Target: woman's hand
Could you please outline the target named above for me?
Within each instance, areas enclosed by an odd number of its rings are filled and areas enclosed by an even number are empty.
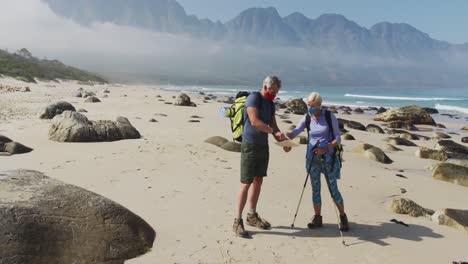
[[[328,147],[324,147],[326,148],[318,148],[314,150],[314,152],[315,154],[320,156],[328,152]]]

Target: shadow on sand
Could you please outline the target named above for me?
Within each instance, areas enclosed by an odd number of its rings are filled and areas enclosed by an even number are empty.
[[[411,225],[407,227],[393,223],[381,223],[377,225],[371,225],[354,223],[350,223],[350,231],[342,233],[349,246],[369,242],[382,246],[391,245],[383,240],[390,238],[395,238],[412,241],[421,241],[425,238],[442,238],[443,236],[437,233],[433,232],[433,230],[427,227],[418,225]],[[277,226],[268,231],[248,231],[253,237],[257,234],[297,237],[312,237],[316,238],[325,237],[340,237],[340,233],[336,224],[324,224],[322,228],[312,230],[307,228],[303,228],[282,226]],[[357,242],[351,242],[349,238],[354,238],[358,240]]]

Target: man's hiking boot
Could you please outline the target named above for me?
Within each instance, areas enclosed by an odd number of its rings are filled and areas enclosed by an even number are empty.
[[[340,215],[340,230],[344,232],[350,231],[349,230],[349,224],[348,219],[346,214],[342,215]]]
[[[233,228],[234,233],[238,236],[244,238],[248,238],[249,234],[248,233],[245,229],[244,227],[243,220],[241,219],[237,219],[237,217],[234,221]]]
[[[322,216],[315,215],[313,219],[312,218],[312,222],[307,224],[308,228],[310,229],[314,229],[322,227],[323,223],[322,225]]]
[[[269,229],[271,226],[271,224],[267,221],[259,217],[258,213],[249,213],[248,212],[246,221],[248,225],[256,227],[262,229]]]

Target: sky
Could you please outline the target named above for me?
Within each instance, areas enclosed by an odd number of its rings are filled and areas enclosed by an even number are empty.
[[[468,0],[362,0],[241,0],[177,0],[186,10],[190,14],[194,14],[201,18],[208,18],[224,22],[231,19],[244,10],[251,7],[276,7],[282,17],[298,11],[311,18],[315,18],[324,13],[334,13],[341,14],[363,26],[369,28],[376,23],[385,21],[395,23],[407,23],[428,34],[435,39],[444,40],[455,44],[468,43]]]

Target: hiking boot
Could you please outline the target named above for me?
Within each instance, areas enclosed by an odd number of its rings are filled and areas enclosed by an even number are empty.
[[[245,229],[244,227],[243,220],[241,219],[237,219],[237,217],[234,221],[233,228],[233,230],[237,237],[238,236],[244,238],[248,238],[249,234]]]
[[[349,224],[348,219],[346,214],[342,215],[340,215],[340,225],[339,223],[340,229],[341,231],[345,232],[349,231]]]
[[[262,229],[269,229],[271,226],[271,224],[267,221],[259,217],[258,213],[249,213],[248,212],[246,221],[248,225],[256,227]]]
[[[323,223],[322,225],[322,216],[317,215],[316,214],[312,220],[312,222],[307,224],[307,227],[310,229],[314,229],[322,227]]]

